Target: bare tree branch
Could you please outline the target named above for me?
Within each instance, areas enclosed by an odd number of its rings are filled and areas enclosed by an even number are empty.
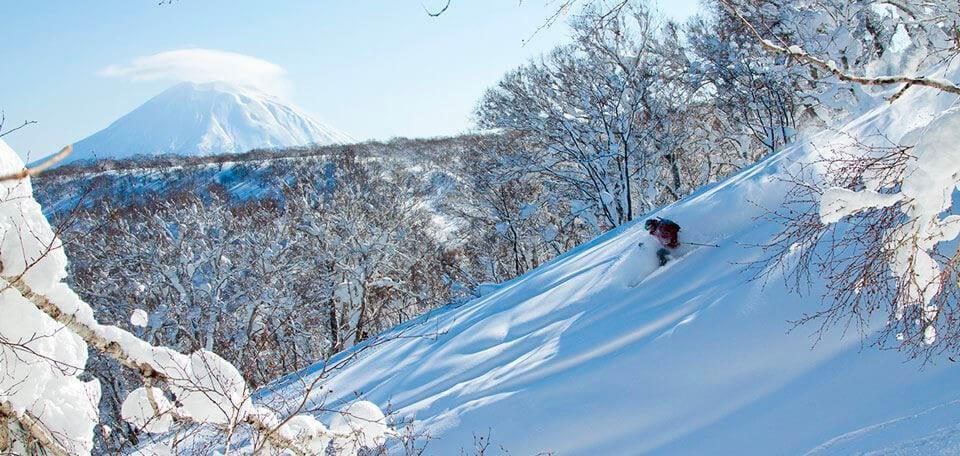
[[[16,173],[0,176],[0,182],[23,179],[27,177],[35,176],[66,158],[72,151],[72,146],[68,145],[62,149],[56,154],[37,166],[30,168],[25,168],[21,171]]]
[[[0,417],[5,417],[13,419],[21,425],[38,444],[49,454],[56,456],[69,456],[70,452],[49,432],[40,420],[32,416],[28,413],[22,413],[14,409],[11,404],[5,401],[0,401]]]
[[[423,6],[425,12],[431,17],[438,17],[448,10],[452,2],[452,0],[447,0],[445,5],[439,10],[435,12],[431,12],[426,6]]]
[[[23,128],[29,125],[36,124],[38,121],[25,121],[19,126],[3,132],[3,126],[5,122],[5,114],[0,111],[0,137],[3,137],[7,135]]]

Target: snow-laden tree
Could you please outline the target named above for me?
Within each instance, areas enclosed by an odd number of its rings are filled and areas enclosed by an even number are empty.
[[[602,12],[609,9],[592,6],[573,19],[575,41],[510,73],[481,100],[477,112],[480,126],[526,136],[526,148],[500,151],[510,166],[521,166],[544,181],[553,181],[557,194],[588,220],[596,218],[598,230],[619,226],[652,209],[677,200],[701,186],[753,162],[760,154],[752,153],[751,144],[729,147],[749,130],[736,124],[744,115],[722,112],[718,105],[744,106],[742,101],[731,100],[712,70],[689,48],[688,40],[677,23],[660,23],[642,2],[623,3],[612,16]],[[770,106],[752,104],[765,115],[753,135],[763,139],[778,135],[766,143],[766,151],[782,145],[792,125],[793,105],[775,97],[781,92],[769,96],[780,110],[772,120],[764,110]]]
[[[382,413],[373,404],[361,402],[350,405],[328,428],[308,414],[284,418],[268,408],[253,402],[250,388],[238,369],[212,352],[201,348],[188,355],[162,346],[153,345],[120,328],[99,323],[90,307],[64,283],[67,261],[60,241],[47,222],[38,203],[33,199],[30,180],[18,174],[24,167],[23,163],[5,143],[0,145],[0,202],[0,228],[3,234],[0,246],[0,279],[3,283],[0,304],[4,317],[0,322],[0,452],[18,454],[89,454],[93,448],[93,432],[99,421],[97,406],[101,392],[100,383],[85,376],[88,349],[107,357],[135,374],[143,384],[123,399],[121,414],[126,421],[148,433],[163,433],[182,428],[205,429],[204,438],[229,453],[239,442],[244,450],[274,453],[313,454],[321,453],[330,442],[350,455],[365,447],[378,447],[389,433]],[[139,310],[131,314],[131,321],[138,326],[147,325],[150,317]],[[173,439],[155,444],[164,447],[180,442]]]
[[[602,34],[595,33],[593,21],[601,20],[593,16],[585,16],[575,23],[580,35],[576,43],[556,49],[547,56],[509,73],[481,102],[477,112],[481,126],[526,133],[539,141],[541,147],[527,151],[524,157],[532,171],[549,177],[564,185],[571,198],[584,202],[601,219],[602,227],[615,227],[656,205],[657,185],[665,159],[654,151],[653,128],[646,128],[642,119],[655,117],[655,99],[651,90],[660,62],[651,45],[653,30],[652,20],[646,10],[618,17],[615,22],[604,25]]]
[[[213,350],[239,368],[245,380],[254,386],[262,385],[282,374],[296,370],[325,357],[323,312],[295,286],[307,273],[294,256],[288,219],[268,201],[253,201],[231,206],[222,196],[205,201],[192,194],[174,192],[155,204],[113,210],[105,223],[98,208],[73,211],[74,225],[64,232],[67,250],[74,258],[71,279],[96,312],[98,318],[126,328],[147,341],[189,352],[200,349]],[[103,421],[114,429],[100,436],[112,449],[138,443],[137,431],[119,421],[122,396],[139,384],[136,378],[107,358],[94,353],[89,370],[104,384]],[[129,321],[130,314],[139,308],[144,312],[144,323],[138,327]]]
[[[828,107],[848,107],[862,98],[861,92],[869,87],[898,85],[904,90],[916,86],[932,87],[951,93],[960,94],[960,87],[936,73],[945,68],[942,64],[951,60],[960,52],[960,6],[951,1],[925,0],[907,2],[867,0],[793,0],[784,2],[741,0],[712,0],[719,14],[735,24],[770,54],[789,59],[790,63],[802,66],[809,75],[821,103]]]
[[[444,249],[432,234],[431,215],[427,209],[428,202],[417,175],[401,169],[392,170],[379,159],[363,159],[348,152],[326,163],[321,172],[295,176],[301,185],[290,185],[285,193],[293,229],[298,232],[298,251],[303,261],[312,262],[322,275],[316,283],[323,284],[323,289],[317,291],[325,306],[331,355],[449,300],[449,284],[442,282],[442,268],[436,267]]]
[[[565,200],[556,189],[556,182],[529,173],[524,165],[503,158],[514,154],[507,151],[533,147],[522,135],[507,134],[476,138],[463,152],[457,174],[463,176],[458,192],[451,197],[443,209],[445,213],[463,222],[458,229],[465,241],[456,246],[455,253],[461,260],[448,262],[460,266],[455,275],[459,281],[473,288],[484,282],[499,283],[521,275],[560,254],[587,240],[593,231],[583,215],[573,211],[569,201]]]
[[[888,322],[879,342],[884,346],[894,346],[924,358],[943,351],[954,353],[960,348],[960,330],[957,238],[960,228],[956,207],[956,191],[960,186],[960,159],[955,138],[960,115],[949,106],[932,119],[922,119],[922,128],[908,129],[917,119],[903,118],[902,123],[835,143],[813,164],[797,172],[787,208],[772,214],[787,225],[773,245],[773,264],[792,267],[792,277],[801,285],[813,269],[826,278],[826,309],[804,317],[802,322],[819,322],[824,328],[836,323],[856,323],[862,329],[870,325],[873,314],[883,314]],[[841,92],[850,95],[838,107],[850,106],[856,109],[876,103],[939,103],[960,93],[956,80],[960,5],[955,2],[899,2],[800,0],[780,4],[774,9],[767,5],[719,0],[731,17],[739,21],[768,52],[787,58],[810,72],[817,95],[824,104],[835,102]],[[758,6],[778,15],[782,27],[795,31],[789,36],[780,36],[755,21]],[[904,93],[920,90],[928,91],[905,102]]]
[[[67,249],[75,258],[72,279],[104,320],[123,323],[135,305],[148,311],[148,325],[138,331],[146,340],[187,350],[205,349],[217,351],[242,368],[245,377],[256,386],[323,357],[322,344],[312,343],[310,326],[323,326],[314,307],[299,294],[292,281],[306,274],[304,266],[295,262],[288,218],[271,201],[252,201],[231,205],[229,200],[219,196],[205,201],[193,194],[173,192],[155,204],[113,210],[108,222],[99,221],[100,209],[73,212],[73,218],[84,221],[84,226],[74,226],[66,233]]]
[[[718,147],[736,152],[736,161],[742,166],[753,162],[792,141],[796,131],[810,115],[812,107],[816,105],[816,98],[805,94],[808,88],[806,75],[796,67],[792,67],[787,57],[768,54],[738,20],[729,17],[720,6],[713,5],[710,13],[693,18],[687,26],[685,34],[693,63],[689,76],[698,80],[710,93],[707,102],[711,107],[709,117],[713,119],[716,127],[712,130]],[[771,17],[768,8],[758,8],[755,16],[770,28],[779,25],[777,17]]]

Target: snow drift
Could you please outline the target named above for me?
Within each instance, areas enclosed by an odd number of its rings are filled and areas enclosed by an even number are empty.
[[[254,89],[238,87],[224,83],[196,83],[184,82],[168,89],[113,123],[105,129],[74,144],[74,152],[66,161],[75,161],[105,158],[121,159],[139,155],[175,154],[180,155],[207,155],[244,152],[256,148],[292,147],[313,144],[353,143],[351,137],[317,121],[301,111],[272,96]]]
[[[905,362],[903,355],[864,347],[858,334],[837,328],[815,343],[812,326],[792,330],[789,321],[820,307],[818,296],[797,296],[774,276],[768,282],[754,281],[744,266],[764,255],[756,246],[769,241],[781,227],[756,217],[782,203],[786,189],[778,175],[855,137],[868,142],[880,132],[893,141],[922,137],[929,124],[960,113],[950,109],[957,97],[916,87],[892,105],[882,101],[842,128],[813,135],[721,183],[650,215],[673,219],[682,225],[681,240],[720,245],[716,248],[688,246],[682,257],[658,270],[652,250],[637,243],[653,244],[639,221],[602,236],[477,299],[460,306],[444,308],[376,337],[373,349],[342,353],[330,363],[355,355],[357,360],[329,376],[323,387],[334,392],[310,399],[331,406],[361,398],[393,411],[396,421],[414,421],[417,428],[432,435],[426,454],[458,454],[461,448],[472,448],[474,435],[487,435],[515,455],[550,451],[560,455],[635,454],[847,454],[872,451],[903,454],[952,454],[960,449],[956,431],[960,428],[960,372],[946,361],[921,366],[919,362]],[[278,381],[262,395],[295,398],[302,394],[298,385],[324,371],[320,364]]]

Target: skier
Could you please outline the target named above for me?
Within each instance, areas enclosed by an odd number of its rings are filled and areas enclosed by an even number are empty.
[[[644,226],[646,230],[660,242],[661,246],[656,253],[659,260],[659,265],[664,266],[668,261],[667,256],[675,249],[679,247],[678,234],[680,230],[680,226],[676,223],[670,220],[661,218],[646,220]]]

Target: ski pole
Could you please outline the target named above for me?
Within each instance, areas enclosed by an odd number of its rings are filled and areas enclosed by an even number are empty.
[[[685,241],[683,243],[691,245],[709,247],[719,248],[719,245],[713,244],[706,244],[693,242]]]

